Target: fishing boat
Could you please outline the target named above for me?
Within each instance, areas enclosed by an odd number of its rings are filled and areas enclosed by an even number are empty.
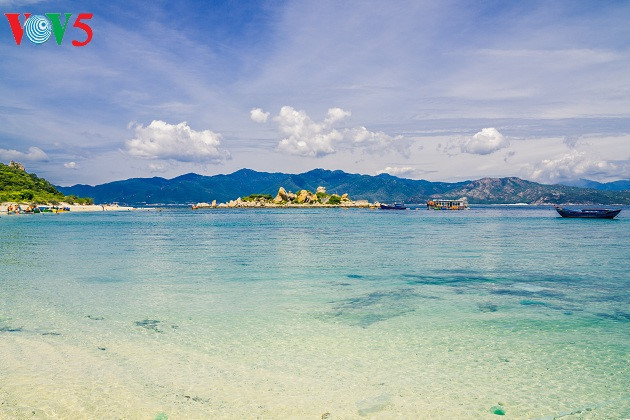
[[[403,203],[400,203],[396,202],[392,205],[384,204],[380,204],[380,208],[384,210],[405,210],[408,208],[406,207],[405,207]]]
[[[467,198],[463,197],[457,200],[441,199],[432,199],[427,202],[427,209],[432,210],[465,210],[469,209]]]
[[[558,205],[554,205],[555,209],[562,217],[569,218],[595,218],[612,219],[617,216],[620,212],[622,208],[616,209],[607,209],[603,208],[597,209],[598,208],[588,209],[589,208],[578,210],[566,209]]]

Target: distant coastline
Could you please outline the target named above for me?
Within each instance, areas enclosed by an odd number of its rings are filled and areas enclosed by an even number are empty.
[[[72,204],[61,202],[54,207],[67,208],[72,212],[91,212],[114,211],[128,211],[137,210],[137,208],[129,206],[122,206],[115,204],[103,204],[105,205],[96,204],[88,205]],[[28,205],[28,204],[17,202],[4,202],[0,204],[0,214],[6,214],[9,207],[16,207],[18,206],[24,210]]]
[[[57,187],[63,194],[92,197],[96,203],[118,202],[126,205],[139,206],[151,203],[171,204],[186,203],[210,203],[215,200],[219,203],[228,203],[255,193],[275,196],[280,186],[293,191],[307,190],[315,191],[318,186],[324,186],[329,193],[340,195],[347,194],[357,200],[365,200],[370,203],[399,201],[409,203],[424,203],[433,198],[453,199],[467,197],[471,205],[482,204],[512,204],[525,203],[530,205],[578,203],[588,205],[630,205],[630,190],[605,190],[557,185],[546,185],[514,177],[500,178],[484,178],[476,180],[457,182],[436,182],[403,178],[385,174],[373,175],[352,174],[337,170],[316,169],[299,174],[258,172],[250,169],[242,169],[230,174],[208,176],[191,173],[168,179],[156,177],[122,180],[94,186],[86,185],[76,185],[68,187]]]

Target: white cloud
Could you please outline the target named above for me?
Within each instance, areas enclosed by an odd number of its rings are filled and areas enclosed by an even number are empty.
[[[47,155],[44,151],[37,147],[29,147],[28,152],[26,153],[11,149],[0,149],[0,159],[8,161],[11,160],[15,160],[19,161],[23,160],[28,161],[48,161],[49,159]]]
[[[332,109],[328,111],[328,115],[326,119],[323,123],[316,123],[303,111],[299,111],[289,106],[283,106],[278,115],[274,119],[278,124],[279,129],[283,135],[287,136],[278,143],[278,150],[293,155],[303,156],[320,157],[330,154],[336,153],[332,143],[343,141],[343,135],[337,130],[331,127],[331,123],[326,121],[340,121],[339,114]]]
[[[411,167],[394,167],[388,166],[383,169],[378,171],[377,170],[377,174],[387,173],[393,176],[402,177],[411,177],[415,175],[416,170]]]
[[[250,118],[254,121],[258,123],[263,123],[267,122],[269,116],[269,112],[265,112],[260,108],[255,108],[250,111]]]
[[[616,161],[604,160],[592,157],[583,152],[579,152],[574,150],[562,156],[552,159],[546,159],[530,167],[529,170],[532,179],[542,182],[552,183],[578,179],[582,178],[598,180],[613,177],[617,179],[624,178],[630,178],[630,161]]]
[[[510,143],[499,131],[494,128],[483,128],[480,132],[476,133],[473,137],[465,140],[460,144],[461,152],[466,153],[484,155],[490,154],[504,148],[508,147]]]
[[[339,148],[346,148],[352,150],[361,150],[372,153],[393,150],[397,151],[404,155],[408,155],[408,144],[400,137],[392,137],[383,132],[373,132],[364,127],[350,128],[339,128],[333,127],[351,116],[351,112],[338,108],[330,108],[321,124],[314,121],[302,110],[296,110],[290,106],[284,106],[274,119],[278,124],[279,131],[285,136],[278,144],[278,150],[292,155],[311,157],[321,157],[331,154],[336,153]]]
[[[332,125],[338,122],[340,122],[347,118],[351,116],[351,111],[346,111],[340,108],[336,107],[334,108],[330,108],[327,113],[324,123],[328,125]]]
[[[353,147],[359,147],[366,151],[374,153],[391,149],[396,151],[405,157],[409,157],[410,152],[409,148],[410,142],[401,136],[394,137],[390,136],[383,132],[373,132],[368,130],[364,127],[350,129],[345,131],[346,137],[348,139],[352,142]]]
[[[169,159],[184,162],[213,163],[219,163],[230,157],[229,153],[219,148],[221,139],[221,135],[208,130],[198,131],[192,129],[184,122],[174,125],[159,120],[155,120],[145,127],[140,124],[135,125],[135,138],[126,142],[126,147],[129,154],[138,157],[152,159]]]
[[[149,164],[148,167],[151,172],[164,172],[168,169],[168,165],[163,162],[155,162]]]
[[[64,165],[63,166],[68,169],[78,169],[79,165],[76,162],[72,161],[70,162],[64,163]]]

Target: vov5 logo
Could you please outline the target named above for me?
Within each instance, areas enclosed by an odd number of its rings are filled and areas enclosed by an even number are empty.
[[[53,33],[58,45],[61,45],[69,23],[72,13],[63,13],[65,22],[62,23],[61,13],[46,13],[43,15],[32,15],[29,13],[24,13],[24,24],[20,24],[20,13],[5,13],[17,45],[21,44],[24,34],[33,44],[42,44],[49,40]],[[93,17],[93,13],[79,13],[74,22],[72,27],[84,32],[86,36],[82,41],[76,39],[72,41],[72,45],[76,47],[81,47],[87,45],[92,39],[93,34],[92,29],[85,21]]]

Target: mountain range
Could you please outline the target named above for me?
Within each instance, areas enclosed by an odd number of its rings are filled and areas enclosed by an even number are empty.
[[[583,188],[574,186],[541,184],[514,177],[500,178],[484,178],[477,180],[450,183],[407,179],[385,174],[373,176],[347,173],[339,170],[316,169],[299,174],[257,172],[249,169],[242,169],[230,174],[207,176],[191,173],[168,179],[159,177],[147,178],[134,178],[92,186],[82,184],[66,187],[57,187],[63,194],[92,197],[96,203],[106,203],[117,202],[128,205],[153,204],[182,204],[213,201],[224,202],[254,193],[275,195],[281,186],[290,191],[308,190],[315,191],[318,186],[324,186],[329,193],[348,193],[352,199],[363,199],[382,202],[403,201],[409,203],[421,203],[432,197],[457,198],[467,196],[470,203],[485,204],[503,204],[518,203],[539,204],[543,203],[630,204],[630,191],[621,191],[610,188]]]
[[[630,180],[622,180],[614,181],[606,183],[602,183],[586,179],[578,179],[580,180],[566,182],[562,183],[565,185],[578,187],[585,188],[590,188],[599,190],[614,191],[626,191],[630,190]]]

